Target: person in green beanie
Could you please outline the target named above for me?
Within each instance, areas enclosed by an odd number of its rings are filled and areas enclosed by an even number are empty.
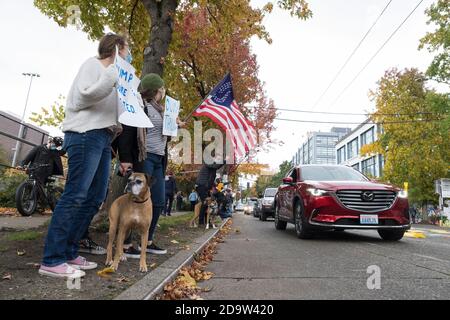
[[[162,103],[166,93],[165,85],[163,79],[157,74],[151,73],[144,76],[141,81],[139,91],[141,95],[145,112],[154,126],[151,128],[136,128],[124,126],[122,135],[118,139],[118,152],[120,163],[120,171],[124,176],[130,168],[137,172],[143,172],[153,177],[153,183],[151,187],[151,195],[153,206],[153,217],[149,232],[149,244],[146,249],[148,253],[159,254],[164,254],[168,251],[159,247],[153,242],[154,235],[158,221],[165,204],[165,175],[168,159],[167,145],[171,138],[163,134],[164,107]],[[133,258],[138,258],[140,255],[140,251],[131,245],[131,238],[129,237],[125,243],[124,253],[126,257]],[[179,121],[179,126],[185,125]]]

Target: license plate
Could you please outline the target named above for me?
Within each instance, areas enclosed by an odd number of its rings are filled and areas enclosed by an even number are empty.
[[[377,225],[378,223],[378,215],[360,215],[360,223],[363,224]]]

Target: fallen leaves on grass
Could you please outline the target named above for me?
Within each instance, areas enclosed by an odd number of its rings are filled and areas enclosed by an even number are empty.
[[[176,240],[171,240],[170,242],[174,244],[178,244],[180,243]]]
[[[200,253],[193,253],[194,260],[190,266],[181,268],[176,279],[164,287],[164,292],[155,299],[160,300],[178,300],[187,298],[193,300],[204,300],[198,295],[202,292],[207,292],[211,290],[211,288],[200,288],[198,285],[199,282],[211,279],[214,275],[212,272],[204,271],[207,264],[213,260],[213,256],[217,252],[216,248],[218,244],[224,242],[224,238],[231,230],[232,219],[230,219],[221,229],[218,233],[204,248]]]
[[[151,263],[149,267],[153,269],[158,265],[156,263],[152,263],[152,265]]]
[[[11,216],[21,216],[18,212],[16,208],[4,207],[0,207],[0,215]]]
[[[122,276],[117,279],[115,280],[120,283],[125,283],[131,281],[127,278],[128,277]]]
[[[5,273],[2,277],[2,280],[11,280],[12,278],[12,274],[8,273],[6,275]]]
[[[18,256],[24,256],[26,253],[26,251],[21,249],[17,249],[17,251],[16,251]]]
[[[110,274],[115,272],[113,268],[111,267],[107,267],[97,272],[97,275],[104,278],[108,278],[112,276]]]

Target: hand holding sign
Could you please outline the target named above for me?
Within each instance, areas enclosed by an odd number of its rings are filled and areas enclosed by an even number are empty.
[[[153,127],[153,125],[143,110],[139,101],[139,94],[137,89],[140,82],[139,78],[135,75],[135,71],[134,67],[123,59],[118,53],[118,48],[116,47],[115,65],[119,73],[119,79],[117,87],[119,103],[119,108],[118,112],[119,116],[119,122],[129,126],[145,128],[145,127],[149,128]]]
[[[180,109],[180,102],[166,95],[165,106],[164,118],[163,123],[163,135],[170,136],[177,136],[178,124],[177,120]]]

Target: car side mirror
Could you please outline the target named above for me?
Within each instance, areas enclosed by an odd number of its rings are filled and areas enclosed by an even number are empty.
[[[293,182],[293,178],[291,177],[285,177],[287,178],[283,178],[283,180],[282,180],[284,184],[292,184]]]

